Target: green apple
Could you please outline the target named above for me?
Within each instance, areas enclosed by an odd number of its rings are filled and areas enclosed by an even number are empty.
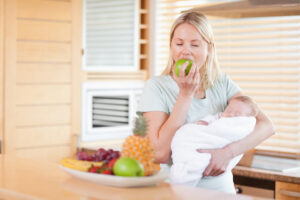
[[[190,60],[184,59],[180,59],[176,62],[175,67],[175,73],[179,78],[180,72],[180,70],[182,66],[185,62],[188,62],[188,65],[185,70],[185,75],[189,75],[188,74],[191,68],[193,62]]]
[[[143,176],[144,174],[143,166],[136,160],[132,158],[126,157],[120,157],[115,163],[113,167],[113,171],[115,175],[122,176],[132,177],[137,176]]]

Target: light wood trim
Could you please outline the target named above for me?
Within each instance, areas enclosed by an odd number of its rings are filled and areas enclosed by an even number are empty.
[[[300,71],[300,69],[296,68],[292,68],[292,70],[280,69],[279,70],[277,69],[270,70],[258,68],[248,69],[250,68],[223,68],[223,72],[224,71],[229,74],[233,75],[234,74],[240,74],[244,75],[245,73],[248,75],[259,75],[257,74],[266,75],[279,75],[277,74],[284,75],[292,75],[297,76]]]
[[[231,78],[235,80],[236,81],[254,81],[258,82],[256,81],[273,82],[298,82],[296,81],[300,79],[297,77],[274,77],[276,76],[270,77],[258,77],[244,76],[246,75],[242,76],[231,75]]]
[[[17,149],[22,148],[32,148],[44,146],[55,145],[65,145],[70,143],[71,137],[71,126],[69,125],[63,125],[59,126],[52,126],[30,127],[25,127],[17,128],[16,135],[16,139],[15,144]]]
[[[71,105],[69,104],[61,105],[57,105],[53,104],[55,105],[35,106],[17,106],[16,113],[16,115],[9,121],[15,121],[15,122],[19,129],[19,127],[21,127],[26,126],[24,127],[33,126],[54,125],[61,125],[70,124],[71,122]]]
[[[62,83],[67,84],[65,83],[71,84],[71,64],[46,63],[17,63],[17,72],[16,76],[17,84],[26,84],[57,83]]]
[[[298,89],[298,85],[295,84],[291,85],[283,85],[275,83],[275,84],[266,85],[265,83],[239,83],[239,86],[243,88],[255,88],[259,87],[261,89],[268,89],[266,90],[271,89],[296,89],[296,90]]]
[[[28,19],[18,19],[17,22],[18,28],[18,32],[17,39],[20,40],[35,40],[50,41],[71,42],[71,24],[70,22],[48,21],[26,20]]]
[[[3,144],[4,132],[3,134],[4,128],[4,32],[4,0],[0,0],[0,136],[1,144]],[[0,152],[3,152],[3,145],[1,145],[0,150]]]
[[[90,81],[113,80],[146,80],[147,75],[147,71],[145,70],[138,70],[140,71],[132,72],[122,72],[118,73],[114,72],[84,72],[83,75],[84,73],[83,77],[84,81]]]
[[[220,63],[220,66],[223,67],[240,67],[249,68],[253,68],[254,66],[258,68],[268,68],[266,67],[274,68],[284,68],[299,67],[299,63],[289,63],[289,64],[274,62],[275,61],[271,62],[255,62],[251,63],[239,62],[224,62]]]
[[[17,0],[5,0],[4,9],[4,17],[5,21],[4,26],[4,32],[5,38],[4,45],[5,53],[4,58],[4,62],[5,74],[4,72],[5,79],[5,83],[4,101],[5,111],[4,118],[9,120],[5,120],[4,125],[4,153],[11,154],[15,154],[14,143],[14,136],[16,131],[15,127],[16,121],[14,120],[16,115],[16,109],[15,105],[16,97],[15,95],[16,91],[16,51],[17,53],[16,44],[17,26],[16,22],[17,10]]]
[[[25,85],[17,85],[17,92],[16,96],[17,98],[16,103],[17,107],[19,105],[37,105],[58,104],[70,104],[71,102],[71,85],[69,84],[37,84],[33,85],[31,84],[27,84]]]
[[[245,92],[251,96],[253,95],[254,96],[261,96],[259,95],[266,96],[275,96],[273,97],[283,96],[287,98],[292,97],[297,97],[295,98],[299,97],[299,91],[280,91],[280,92],[278,91],[274,92],[270,91],[266,91],[255,89],[257,90],[252,90],[244,89],[244,93]],[[294,116],[292,117],[296,117],[298,116]]]
[[[17,52],[18,50],[17,61],[20,62],[59,62],[70,63],[71,61],[71,44],[69,43],[58,43],[38,42],[18,41],[17,44]]]
[[[300,185],[298,184],[289,183],[276,181],[275,188],[275,195],[276,199],[291,200],[295,200],[300,198],[300,192],[299,194],[300,189]]]
[[[233,40],[253,40],[253,41],[261,39],[293,39],[293,38],[295,39],[300,37],[300,34],[296,33],[283,34],[279,33],[279,34],[274,33],[263,35],[258,35],[251,33],[248,35],[235,35]],[[216,41],[226,40],[230,40],[231,38],[225,35],[221,35],[221,36],[214,37]],[[299,29],[298,26],[297,28]]]
[[[267,48],[253,49],[242,48],[228,49],[218,49],[217,51],[218,55],[225,55],[229,53],[235,53],[235,55],[241,54],[250,53],[253,55],[257,55],[256,54],[260,55],[262,53],[294,53],[300,50],[300,48],[295,47],[293,48],[285,49],[271,48],[265,49]]]
[[[286,104],[295,104],[295,105],[299,103],[299,100],[297,99],[290,99],[292,98],[288,99],[286,98],[282,99],[271,97],[262,97],[264,98],[259,97],[257,98],[253,96],[251,97],[254,98],[256,102],[260,104],[261,103],[276,103],[281,104],[279,103]]]
[[[256,5],[247,1],[241,1],[237,2],[228,2],[216,4],[211,6],[211,5],[206,6],[206,5],[195,8],[186,11],[196,11],[201,12],[207,15],[213,16],[230,17],[234,18],[249,17],[278,16],[295,15],[299,15],[300,11],[299,4],[288,4],[284,5],[280,4],[274,4]]]
[[[296,46],[300,45],[300,42],[290,41],[281,42],[275,41],[242,41],[244,42],[236,41],[237,42],[231,41],[226,41],[224,42],[220,42],[216,43],[216,46],[219,47],[229,47],[227,46],[234,47],[241,47],[246,46],[244,47],[255,46],[269,46],[269,47],[281,45],[292,45]]]
[[[51,164],[55,163],[60,164],[61,162],[61,158],[66,157],[67,157],[71,154],[70,149],[70,144],[66,145],[60,145],[46,146],[34,148],[22,149],[17,149],[16,151],[16,155],[23,158],[36,159],[36,161],[38,157],[39,162],[40,161],[46,161],[46,162]]]
[[[300,21],[299,19],[275,19],[277,20],[271,19],[270,20],[266,19],[260,20],[262,19],[258,20],[249,21],[245,20],[231,21],[226,20],[212,21],[211,24],[214,27],[234,26],[239,26],[239,25],[243,26],[248,25],[253,25],[270,24],[274,24],[291,23],[299,23]]]
[[[81,103],[81,99],[82,71],[82,64],[81,66],[82,60],[82,56],[81,52],[82,48],[81,44],[82,38],[82,0],[76,0],[72,2],[72,51],[71,49],[72,54],[71,58],[72,60],[72,71],[71,69],[72,76],[71,81],[72,79],[72,86],[71,90],[72,92],[71,97],[72,101],[71,108],[71,136],[72,134],[70,149],[71,154],[75,154],[77,147],[77,143],[78,139],[81,135],[81,107],[82,109]]]
[[[70,22],[72,18],[71,13],[71,7],[72,2],[60,1],[52,1],[32,0],[18,0],[18,10],[17,14],[18,14],[17,18],[27,19],[48,20],[53,20],[66,21]]]

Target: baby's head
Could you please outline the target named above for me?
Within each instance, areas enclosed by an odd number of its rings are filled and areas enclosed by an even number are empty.
[[[236,117],[241,116],[252,117],[256,117],[259,111],[257,104],[249,97],[247,96],[239,96],[234,98],[233,98],[229,101],[227,106],[223,113],[222,112],[222,117]]]

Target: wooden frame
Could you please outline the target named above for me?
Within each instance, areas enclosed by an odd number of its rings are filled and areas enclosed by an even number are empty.
[[[3,134],[4,128],[3,130],[4,122],[4,106],[3,108],[4,100],[4,78],[4,74],[3,76],[4,70],[4,61],[3,56],[4,58],[4,52],[3,43],[4,37],[3,33],[4,29],[4,0],[0,0],[0,142],[1,140],[0,147],[0,153],[3,151],[1,143],[3,142]]]
[[[72,70],[71,72],[72,76],[71,80],[72,82],[71,97],[72,101],[71,112],[71,136],[72,134],[70,149],[71,147],[71,153],[75,153],[77,149],[77,142],[81,132],[81,85],[82,81],[81,79],[82,75],[81,64],[82,63],[81,58],[82,57],[81,52],[82,46],[81,48],[82,28],[82,0],[76,0],[72,2],[72,59]]]
[[[16,97],[15,99],[16,81],[16,36],[17,32],[16,29],[17,7],[17,0],[4,0],[4,33],[5,37],[4,42],[4,50],[5,48],[4,57],[4,74],[5,78],[4,83],[4,107],[5,105],[4,114],[4,118],[9,120],[4,120],[4,134],[3,134],[5,142],[3,142],[4,147],[3,152],[11,155],[15,151],[14,146],[14,136],[16,131],[15,124],[15,112],[16,108],[15,105]]]

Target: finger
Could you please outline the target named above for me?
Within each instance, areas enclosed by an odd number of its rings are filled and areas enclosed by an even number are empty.
[[[222,171],[217,170],[213,170],[210,172],[210,176],[217,176],[222,173],[220,172]]]
[[[173,77],[176,82],[178,82],[178,78],[179,79],[177,76],[175,72],[175,65],[172,69]]]
[[[186,77],[185,76],[185,69],[187,68],[188,64],[187,60],[182,66],[180,69],[180,78]]]
[[[205,149],[197,149],[196,151],[200,153],[211,153],[211,150]]]
[[[197,85],[197,89],[201,88],[200,87],[200,83],[199,85],[200,81],[200,76],[199,72],[196,72],[194,80]]]
[[[213,175],[214,176],[218,176],[222,174],[223,173],[225,172],[221,169],[216,171],[215,171]]]
[[[210,163],[203,173],[203,176],[210,176],[211,172],[213,168],[211,164]]]
[[[193,79],[195,75],[196,69],[196,65],[193,63],[190,70],[188,74],[188,78],[191,79]]]

